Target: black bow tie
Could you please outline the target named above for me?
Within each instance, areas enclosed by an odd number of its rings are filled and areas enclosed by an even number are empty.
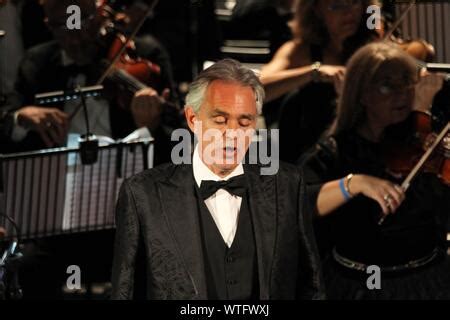
[[[220,189],[224,189],[231,194],[236,196],[243,197],[247,188],[246,184],[246,180],[244,175],[240,175],[231,178],[225,181],[217,181],[205,180],[201,181],[200,190],[201,195],[204,200],[208,198],[214,194]]]

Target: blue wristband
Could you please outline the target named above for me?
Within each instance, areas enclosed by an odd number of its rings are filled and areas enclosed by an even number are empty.
[[[351,198],[351,196],[347,191],[344,185],[344,182],[345,178],[343,178],[339,180],[339,186],[342,193],[346,201],[350,200]]]

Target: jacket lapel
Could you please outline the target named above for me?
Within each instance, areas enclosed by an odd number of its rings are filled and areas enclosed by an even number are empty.
[[[260,166],[254,165],[245,165],[244,170],[248,181],[249,191],[249,203],[254,229],[257,253],[258,271],[260,290],[260,298],[264,300],[270,299],[270,283],[273,257],[275,248],[277,221],[277,213],[276,209],[277,197],[276,180],[275,175],[260,175]]]
[[[193,284],[196,294],[195,299],[207,299],[206,284],[201,241],[200,224],[198,214],[198,204],[195,196],[194,183],[195,183],[192,172],[192,166],[188,165],[178,165],[174,171],[173,175],[167,180],[158,184],[163,212],[168,219],[179,252],[178,253],[184,263]]]

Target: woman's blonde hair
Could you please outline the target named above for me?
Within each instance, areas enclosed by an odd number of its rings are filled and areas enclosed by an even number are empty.
[[[342,93],[338,103],[338,109],[337,118],[331,131],[332,134],[337,134],[341,132],[347,132],[356,129],[358,125],[364,122],[366,117],[365,111],[365,107],[361,102],[362,94],[368,90],[381,69],[388,64],[394,63],[403,65],[411,80],[416,79],[418,75],[418,68],[414,59],[404,51],[396,45],[388,42],[376,42],[367,45],[361,48],[352,56],[347,65],[344,85]]]

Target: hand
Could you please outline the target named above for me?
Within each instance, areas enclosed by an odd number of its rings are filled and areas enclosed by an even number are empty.
[[[133,117],[135,123],[138,128],[143,127],[148,127],[151,129],[155,129],[159,124],[162,111],[162,107],[166,100],[169,96],[170,91],[167,89],[164,90],[162,96],[159,96],[157,92],[152,88],[148,87],[140,90],[136,92],[132,100],[131,105],[131,110]]]
[[[323,65],[319,68],[320,80],[322,82],[326,82],[333,83],[337,94],[340,96],[342,92],[344,82],[345,72],[346,68],[341,66],[327,65]]]
[[[422,111],[429,111],[433,101],[434,97],[438,91],[442,88],[445,77],[445,74],[439,73],[430,73],[426,71],[427,70],[422,68],[419,82],[416,86],[415,95],[414,109]]]
[[[396,211],[405,198],[404,190],[399,186],[389,181],[366,175],[358,175],[360,174],[354,176],[349,185],[349,190],[352,194],[356,194],[360,193],[378,202],[382,209],[384,215],[387,215]]]
[[[28,129],[38,132],[47,147],[60,146],[65,142],[68,131],[68,118],[67,114],[55,108],[48,108],[32,106],[27,106],[18,110],[17,121],[18,119],[18,124]]]

